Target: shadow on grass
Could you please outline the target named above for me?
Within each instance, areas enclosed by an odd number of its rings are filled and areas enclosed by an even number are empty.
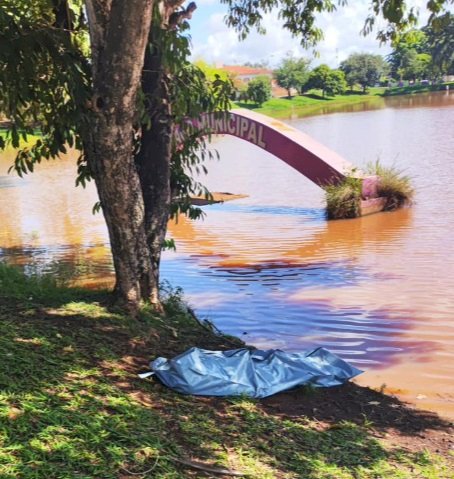
[[[317,100],[327,101],[336,100],[338,96],[325,96],[325,97],[320,94],[314,93],[306,93],[302,95],[301,96]],[[341,94],[343,95],[341,96],[347,96],[358,97],[367,96],[369,95],[369,91],[364,92],[356,90],[352,91],[351,90],[347,90]]]
[[[336,97],[323,96],[315,93],[306,93],[302,96],[309,98],[317,100],[328,101],[332,100]]]
[[[368,90],[364,91],[354,90],[346,90],[343,94],[343,95],[348,96],[365,96],[370,94],[370,91]]]
[[[58,287],[36,279],[28,279],[0,266],[0,355],[2,363],[0,371],[0,477],[5,479],[22,478],[129,478],[140,472],[142,477],[171,478],[205,477],[202,472],[183,468],[176,458],[195,458],[220,467],[238,470],[253,478],[379,478],[404,477],[444,477],[445,466],[434,457],[384,446],[376,437],[377,430],[387,428],[391,423],[405,435],[409,432],[406,424],[391,420],[390,414],[412,414],[418,418],[418,430],[449,430],[449,424],[436,416],[409,410],[395,399],[352,385],[334,390],[312,391],[301,389],[261,401],[245,399],[198,398],[178,395],[156,382],[137,380],[137,372],[146,369],[149,359],[161,355],[172,356],[194,345],[214,349],[226,349],[241,345],[238,341],[217,336],[200,326],[182,309],[179,295],[170,296],[167,302],[167,317],[158,317],[145,310],[140,320],[133,320],[106,306],[106,294]],[[364,403],[373,399],[380,403],[376,416]],[[357,406],[345,406],[347,398]],[[367,420],[369,412],[373,419],[373,427]]]
[[[246,102],[237,101],[235,102],[239,108],[242,108],[252,110],[259,108],[261,107],[258,104]]]
[[[400,87],[393,87],[389,88],[384,92],[384,96],[391,96],[400,95],[415,94],[420,93],[441,91],[446,90],[446,87],[454,87],[454,82],[448,82],[439,84],[431,85],[411,85]]]

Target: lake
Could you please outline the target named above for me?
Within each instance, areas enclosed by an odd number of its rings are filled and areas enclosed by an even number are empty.
[[[247,194],[248,198],[204,207],[206,218],[195,223],[184,218],[169,225],[169,236],[175,239],[177,250],[164,253],[162,278],[184,289],[185,296],[201,318],[211,319],[219,329],[260,347],[274,347],[294,351],[322,345],[366,371],[356,382],[375,387],[386,385],[386,390],[421,406],[454,417],[454,244],[451,236],[454,229],[454,93],[443,92],[413,96],[396,97],[355,106],[355,111],[344,111],[288,121],[292,125],[319,140],[361,168],[379,158],[383,164],[395,165],[413,178],[417,200],[411,208],[357,219],[327,222],[324,216],[322,191],[284,163],[252,145],[230,137],[217,137],[211,146],[219,151],[221,160],[208,163],[209,175],[203,180],[211,190]],[[92,288],[112,284],[112,268],[103,216],[90,213],[97,199],[93,185],[85,190],[74,187],[76,154],[40,165],[35,173],[22,179],[6,174],[14,154],[10,152],[0,155],[0,258],[22,266],[29,272],[48,272]]]

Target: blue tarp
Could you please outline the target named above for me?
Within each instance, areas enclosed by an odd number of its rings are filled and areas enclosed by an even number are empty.
[[[300,353],[287,353],[280,350],[256,350],[240,349],[225,351],[212,351],[196,348],[192,348],[170,360],[160,357],[150,363],[152,371],[166,386],[184,394],[215,396],[232,396],[245,395],[257,398],[263,398],[284,390],[307,384],[317,387],[327,387],[340,385],[362,372],[337,356],[322,348]],[[147,377],[146,373],[140,377]]]

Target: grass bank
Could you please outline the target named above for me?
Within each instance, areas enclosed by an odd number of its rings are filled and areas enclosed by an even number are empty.
[[[16,270],[0,264],[0,475],[2,479],[81,478],[124,479],[136,477],[153,478],[230,477],[234,473],[248,478],[363,479],[410,478],[439,479],[452,477],[452,430],[449,423],[432,414],[411,409],[394,398],[352,384],[327,390],[297,390],[260,401],[243,398],[200,398],[177,395],[157,382],[137,379],[137,372],[147,370],[147,361],[159,355],[172,356],[194,345],[214,349],[225,349],[242,345],[238,340],[220,336],[200,325],[185,309],[178,294],[167,297],[165,316],[157,316],[144,309],[140,318],[134,321],[109,307],[107,293],[60,287],[48,278],[27,278]]]
[[[454,89],[454,82],[448,82],[434,85],[414,85],[399,87],[395,87],[389,88],[384,91],[384,96],[392,96],[413,94],[429,92],[438,91],[445,91],[448,86],[450,90]]]
[[[352,92],[348,92],[343,95],[338,95],[335,97],[323,97],[319,91],[312,91],[307,94],[290,98],[285,97],[281,98],[272,98],[266,102],[259,108],[254,104],[247,102],[236,102],[238,107],[250,109],[275,118],[285,118],[311,116],[322,113],[325,111],[336,111],[336,109],[342,109],[351,104],[353,112],[357,108],[361,109],[361,106],[365,103],[384,101],[381,98],[384,92],[384,88],[372,88],[366,94],[356,91]]]
[[[420,85],[403,87],[383,88],[371,88],[365,93],[356,90],[347,92],[342,95],[338,95],[334,97],[323,97],[320,91],[314,90],[307,94],[290,98],[285,97],[281,98],[273,98],[264,103],[261,107],[249,102],[237,102],[235,106],[250,109],[263,114],[279,119],[296,118],[334,112],[338,110],[353,112],[362,110],[366,104],[368,108],[378,107],[384,103],[383,97],[413,94],[435,91],[445,90],[447,85],[454,90],[454,82],[435,85]]]

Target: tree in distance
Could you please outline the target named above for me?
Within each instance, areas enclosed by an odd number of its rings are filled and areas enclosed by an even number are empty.
[[[429,75],[431,69],[432,59],[428,49],[427,35],[421,30],[411,29],[398,36],[392,43],[393,49],[392,53],[388,56],[388,60],[391,67],[391,72],[393,77],[400,80],[415,80]]]
[[[340,70],[344,72],[347,84],[352,90],[355,85],[360,85],[364,93],[366,92],[368,87],[374,86],[383,77],[388,73],[389,69],[388,65],[381,55],[376,55],[365,53],[358,53],[350,55],[340,66]]]
[[[248,82],[247,88],[247,98],[253,102],[260,107],[265,102],[271,98],[271,81],[269,77],[265,76],[259,76]]]
[[[343,93],[346,89],[347,86],[344,73],[340,70],[333,70],[327,65],[323,64],[312,70],[304,87],[305,90],[316,89],[322,90],[322,96],[334,96]]]
[[[402,52],[400,59],[400,66],[397,70],[397,75],[399,79],[415,81],[419,79],[423,79],[431,76],[432,68],[432,58],[430,54],[426,53],[417,53],[415,49],[410,49]]]
[[[421,29],[411,29],[400,34],[392,41],[393,50],[388,57],[392,75],[395,79],[415,80],[425,78],[434,80],[444,75],[454,74],[454,14],[448,12],[444,14],[434,17],[431,24]]]
[[[423,29],[427,37],[428,53],[431,55],[435,69],[441,74],[452,75],[454,74],[454,13],[448,12],[443,15],[436,17],[433,21],[431,25]]]
[[[274,75],[278,85],[287,90],[288,96],[290,99],[292,96],[292,90],[301,91],[308,78],[309,72],[310,60],[302,58],[295,59],[291,56],[287,56],[281,63],[279,67],[275,70]]]

